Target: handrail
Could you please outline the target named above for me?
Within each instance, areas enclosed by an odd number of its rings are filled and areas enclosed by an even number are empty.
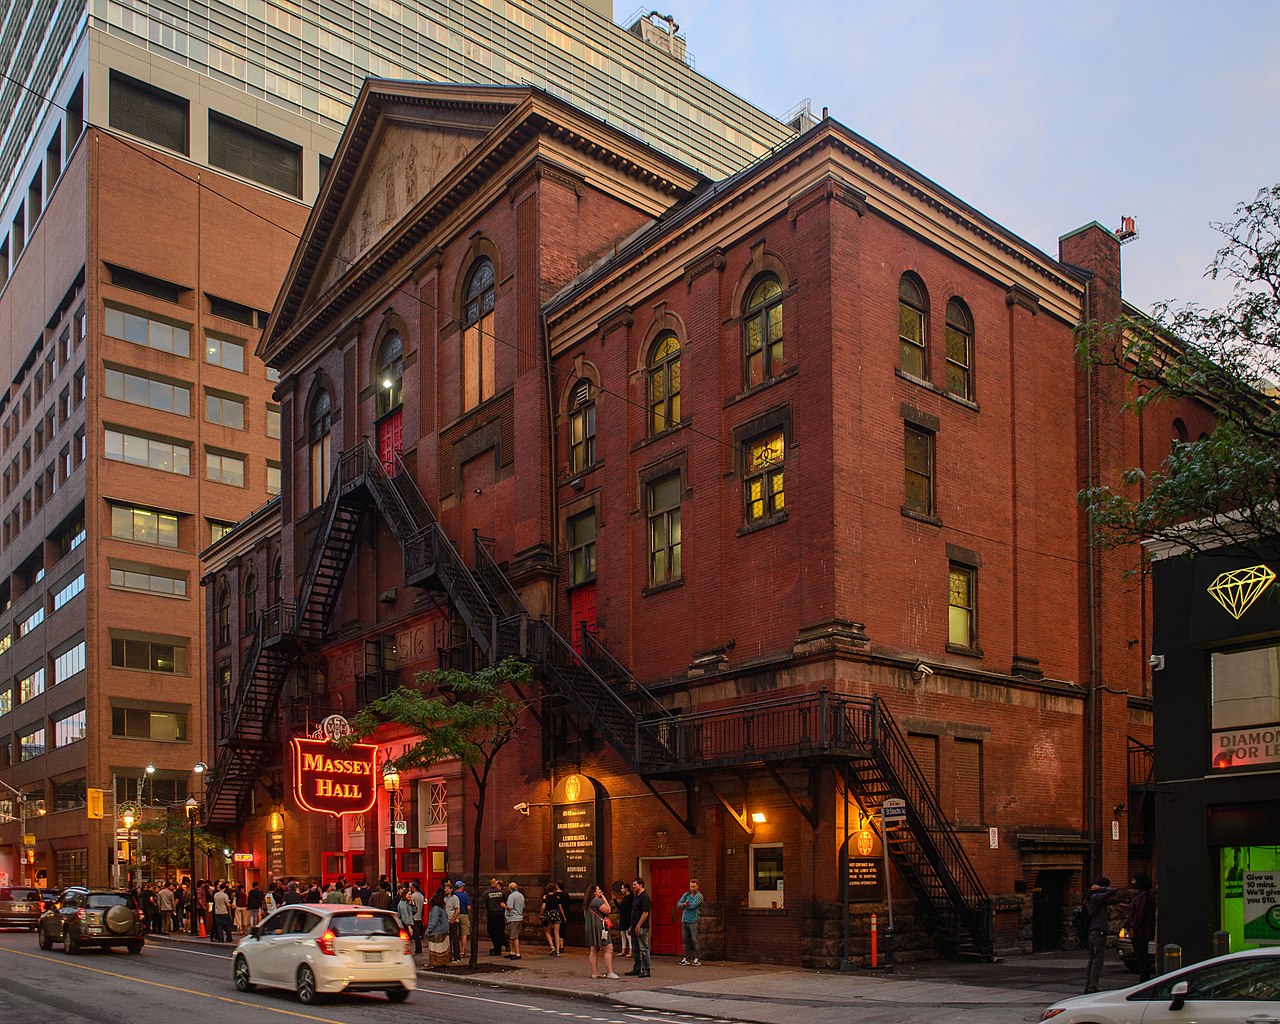
[[[315,582],[319,574],[319,565],[324,553],[326,545],[323,541],[327,538],[332,529],[339,505],[339,494],[341,489],[342,471],[347,453],[342,453],[334,468],[329,490],[326,496],[323,525],[317,530],[316,538],[317,542],[312,544],[307,563],[302,577],[298,603],[301,619],[306,618],[314,591]]]
[[[509,617],[527,613],[522,600],[492,555],[489,545],[493,543],[491,539],[481,537],[477,531],[473,529],[473,540],[476,569],[477,573],[488,586],[502,612]]]
[[[622,680],[628,688],[627,696],[635,698],[644,706],[638,709],[630,699],[626,701],[633,713],[642,718],[675,719],[674,715],[618,661],[590,631],[582,629],[584,660],[607,681],[611,678]],[[603,672],[595,666],[602,663],[607,669]]]

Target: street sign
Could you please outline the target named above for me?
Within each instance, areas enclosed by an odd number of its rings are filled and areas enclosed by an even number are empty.
[[[23,845],[29,847],[34,847],[36,843],[36,837],[32,834],[25,834],[23,837]]]
[[[892,826],[906,819],[906,803],[904,799],[896,798],[889,798],[882,801],[881,809],[882,821],[887,826]]]
[[[399,819],[394,821],[394,831],[396,835],[407,835],[407,820]]]

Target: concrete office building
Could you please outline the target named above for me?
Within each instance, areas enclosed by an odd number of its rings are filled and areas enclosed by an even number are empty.
[[[487,82],[535,81],[712,175],[733,171],[790,136],[790,129],[700,76],[687,63],[674,25],[637,24],[633,35],[610,23],[608,5],[564,2],[498,3],[315,2],[170,4],[40,1],[11,7],[0,25],[0,50],[15,55],[0,91],[0,373],[0,467],[0,873],[29,881],[103,883],[112,876],[114,810],[129,802],[175,807],[204,791],[191,769],[214,758],[208,745],[198,553],[280,488],[279,421],[272,380],[252,354],[354,98],[366,75]],[[104,790],[105,818],[87,818],[88,795]]]

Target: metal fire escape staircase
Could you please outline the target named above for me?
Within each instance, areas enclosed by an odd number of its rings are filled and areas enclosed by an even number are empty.
[[[913,891],[942,951],[950,955],[973,954],[990,959],[994,950],[992,902],[892,716],[878,697],[820,693],[701,712],[666,721],[644,722],[639,729],[639,772],[647,778],[680,778],[718,768],[764,767],[774,773],[783,765],[812,767],[825,763],[841,769],[850,792],[867,815],[872,817],[887,797],[905,799],[908,825],[888,831],[889,856]]]

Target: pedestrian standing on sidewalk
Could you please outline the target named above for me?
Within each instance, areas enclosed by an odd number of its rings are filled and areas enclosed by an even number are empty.
[[[652,908],[651,898],[647,892],[642,878],[637,877],[632,883],[633,900],[631,910],[632,931],[634,939],[634,967],[628,974],[640,977],[650,977],[650,923]]]
[[[444,903],[449,924],[450,940],[450,952],[451,962],[456,963],[460,962],[460,928],[458,921],[460,910],[460,901],[455,893],[453,883],[447,880],[443,885]]]
[[[459,941],[464,959],[470,959],[472,909],[471,900],[464,881],[460,879],[455,882],[455,893],[459,899],[459,922],[460,932]]]
[[[415,947],[414,951],[415,955],[422,955],[422,942],[425,931],[425,915],[426,899],[419,880],[413,879],[410,884],[409,896],[414,912],[414,923],[412,933]]]
[[[157,904],[159,915],[161,931],[166,934],[172,930],[175,903],[173,890],[167,879],[157,893]]]
[[[1149,876],[1145,873],[1136,873],[1130,883],[1130,887],[1136,891],[1130,900],[1128,928],[1137,964],[1140,983],[1151,979],[1152,970],[1149,944],[1155,933],[1156,913],[1155,899],[1151,891],[1152,884]]]
[[[695,878],[689,880],[689,891],[682,895],[677,902],[677,908],[682,910],[682,933],[684,949],[684,957],[680,963],[684,965],[701,966],[699,933],[701,909],[704,901],[700,888],[699,880]]]
[[[523,923],[525,904],[525,897],[518,887],[517,882],[513,881],[509,883],[505,901],[501,904],[504,914],[507,941],[510,952],[507,959],[520,960],[520,934]]]
[[[256,926],[260,923],[263,916],[263,910],[265,903],[265,896],[258,882],[254,881],[246,897],[246,902],[249,915],[249,923],[251,928]]]
[[[560,922],[559,902],[554,883],[549,883],[545,886],[539,911],[539,920],[544,929],[544,933],[549,949],[549,956],[555,957],[559,955],[559,941],[558,937]]]
[[[212,901],[213,909],[213,926],[211,938],[211,942],[231,942],[231,922],[232,904],[230,896],[224,881],[219,880],[218,886],[214,892]]]
[[[504,894],[501,881],[496,877],[491,880],[490,888],[484,893],[484,906],[486,917],[487,933],[492,946],[489,956],[500,956],[505,945],[505,920],[503,908]]]
[[[584,900],[584,930],[589,951],[589,959],[593,979],[604,978],[617,979],[618,975],[612,970],[613,948],[610,934],[612,923],[609,917],[611,907],[601,886],[597,884],[589,889]],[[604,961],[604,974],[598,972],[598,955],[602,950]]]
[[[448,919],[442,890],[438,888],[431,898],[426,931],[428,942],[428,966],[433,967],[449,966],[450,961],[449,939],[450,935]]]
[[[623,957],[629,957],[633,956],[631,923],[634,896],[629,887],[626,883],[620,881],[615,884],[616,902],[619,919],[617,923],[620,937],[620,948],[619,955]]]
[[[1085,898],[1084,906],[1089,916],[1088,950],[1089,954],[1086,979],[1085,994],[1099,991],[1100,976],[1104,961],[1108,926],[1108,905],[1116,890],[1111,887],[1109,878],[1100,876],[1091,887],[1089,895]]]

